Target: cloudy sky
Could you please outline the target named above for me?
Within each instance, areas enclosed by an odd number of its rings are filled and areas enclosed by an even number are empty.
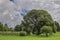
[[[0,21],[5,24],[6,23],[11,27],[15,26],[16,25],[21,23],[21,20],[23,20],[23,15],[22,17],[21,12],[23,14],[27,13],[24,11],[28,10],[26,11],[33,9],[41,9],[49,11],[49,12],[53,18],[55,20],[59,22],[60,24],[60,16],[59,18],[60,14],[60,0],[0,0]]]

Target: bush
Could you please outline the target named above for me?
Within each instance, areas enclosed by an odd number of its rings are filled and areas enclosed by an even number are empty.
[[[28,34],[24,31],[21,31],[20,34],[20,36],[26,36]]]
[[[50,35],[52,32],[52,28],[49,26],[43,26],[41,29],[41,33],[45,33],[46,35],[47,37],[49,32]]]
[[[31,35],[31,28],[28,28],[24,31],[26,31],[27,35]]]

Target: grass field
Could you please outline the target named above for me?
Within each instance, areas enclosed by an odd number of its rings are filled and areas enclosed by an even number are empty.
[[[35,36],[37,35],[29,36],[12,36],[8,35],[10,36],[6,35],[8,36],[4,35],[5,36],[0,35],[0,40],[60,40],[60,32],[56,32],[58,33],[52,35],[52,36],[47,37],[43,36]]]

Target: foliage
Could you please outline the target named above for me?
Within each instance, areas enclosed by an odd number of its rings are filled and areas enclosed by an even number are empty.
[[[10,26],[9,31],[13,32],[14,30],[15,29],[11,27]]]
[[[48,33],[52,33],[52,28],[49,26],[43,26],[41,29],[41,33],[45,33],[46,35],[47,37],[48,35]]]
[[[20,36],[26,36],[28,34],[24,31],[21,31],[20,34]]]
[[[0,31],[3,31],[3,25],[0,21]]]
[[[24,15],[24,20],[22,24],[23,24],[25,29],[28,30],[26,29],[30,28],[30,30],[32,33],[36,33],[38,36],[40,34],[40,30],[44,25],[48,26],[52,26],[54,28],[54,26],[53,22],[54,24],[54,22],[50,14],[45,10],[36,10],[34,9],[30,11],[30,13],[29,11],[25,17]],[[53,24],[53,25],[52,25],[52,24]]]
[[[22,24],[20,26],[22,29],[22,31],[26,31],[27,35],[31,35],[30,34],[32,30],[32,27],[28,25],[30,24],[28,23],[26,23],[22,21]]]
[[[58,22],[56,21],[55,20],[55,24],[57,27],[57,31],[60,31],[60,26]]]
[[[21,29],[20,25],[16,25],[14,29],[16,31],[21,31]]]
[[[8,25],[6,23],[3,28],[3,31],[9,31]]]
[[[57,31],[57,27],[54,22],[52,25],[53,34],[54,33],[58,32]]]

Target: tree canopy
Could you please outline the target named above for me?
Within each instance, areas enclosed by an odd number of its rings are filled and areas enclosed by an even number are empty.
[[[34,10],[29,11],[25,17],[24,15],[24,20],[22,24],[24,25],[25,29],[25,30],[30,29],[30,33],[32,30],[32,33],[36,33],[38,36],[40,34],[40,30],[44,25],[49,26],[53,27],[51,28],[54,29],[54,21],[51,16],[48,12],[49,11],[43,10],[38,10],[32,9]],[[54,32],[55,32],[55,31],[54,30]]]

